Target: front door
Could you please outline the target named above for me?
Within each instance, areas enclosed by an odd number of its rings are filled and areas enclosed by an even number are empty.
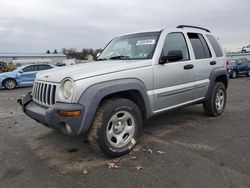
[[[35,66],[36,65],[32,65],[28,66],[23,69],[22,70],[22,71],[18,73],[18,80],[21,86],[22,85],[32,85],[34,80],[36,76],[36,72],[38,72],[34,69],[36,69]]]
[[[246,60],[242,59],[239,59],[237,63],[238,63],[238,70],[240,74],[242,74],[247,73],[248,69],[248,64],[249,64]]]
[[[164,65],[160,64],[154,65],[154,111],[155,113],[185,104],[193,100],[194,78],[194,71],[192,63],[189,53],[185,37],[184,37],[183,33],[179,32],[175,32],[167,35],[163,48],[161,56],[165,56],[168,55],[169,51],[176,50],[180,50],[183,55],[183,59],[179,61],[173,62],[166,62]]]

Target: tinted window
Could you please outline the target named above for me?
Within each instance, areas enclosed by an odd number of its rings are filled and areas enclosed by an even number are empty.
[[[207,43],[206,42],[204,38],[201,34],[198,34],[199,37],[202,43],[203,48],[205,53],[206,58],[208,58],[212,57],[210,50]]]
[[[222,57],[223,55],[223,53],[220,46],[217,41],[214,37],[215,36],[209,35],[207,35],[207,37],[211,44],[214,50],[217,57]]]
[[[195,57],[196,59],[200,59],[209,58],[211,57],[211,53],[207,44],[204,38],[201,34],[193,33],[188,33],[188,36],[192,45],[194,51]]]
[[[37,68],[38,71],[47,70],[53,68],[51,66],[47,65],[38,65]]]
[[[236,62],[229,62],[229,65],[236,65]]]
[[[178,50],[182,51],[183,57],[183,61],[191,59],[189,58],[189,54],[187,46],[186,41],[183,34],[181,33],[171,33],[167,35],[163,48],[162,55],[164,56],[168,55],[168,52],[174,50]]]
[[[23,70],[23,72],[30,72],[35,71],[35,66],[32,65],[32,66],[25,67]]]
[[[231,60],[227,60],[229,61],[229,65],[235,65],[237,61],[233,59],[229,59]]]

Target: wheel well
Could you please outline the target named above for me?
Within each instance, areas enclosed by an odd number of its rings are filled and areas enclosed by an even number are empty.
[[[146,107],[144,100],[140,92],[136,90],[127,90],[129,91],[125,91],[114,93],[111,94],[106,96],[102,99],[100,103],[104,100],[108,98],[119,97],[125,98],[130,100],[136,104],[140,110],[142,114],[143,120],[146,120],[147,116]]]
[[[7,78],[3,80],[2,83],[2,84],[7,80],[14,80],[16,83],[17,85],[17,81],[13,78]]]
[[[228,87],[228,80],[227,75],[220,75],[222,76],[218,76],[215,81],[216,82],[222,82],[225,86],[226,90]]]

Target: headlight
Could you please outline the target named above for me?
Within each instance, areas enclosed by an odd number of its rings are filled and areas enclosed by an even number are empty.
[[[67,79],[63,81],[61,85],[61,92],[64,98],[68,99],[72,96],[74,88],[73,83],[74,82],[69,79]]]

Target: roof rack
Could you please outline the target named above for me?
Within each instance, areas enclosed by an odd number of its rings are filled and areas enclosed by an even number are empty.
[[[191,28],[200,29],[210,33],[210,30],[209,30],[205,28],[195,26],[187,25],[180,25],[175,28],[182,28],[187,27]]]

